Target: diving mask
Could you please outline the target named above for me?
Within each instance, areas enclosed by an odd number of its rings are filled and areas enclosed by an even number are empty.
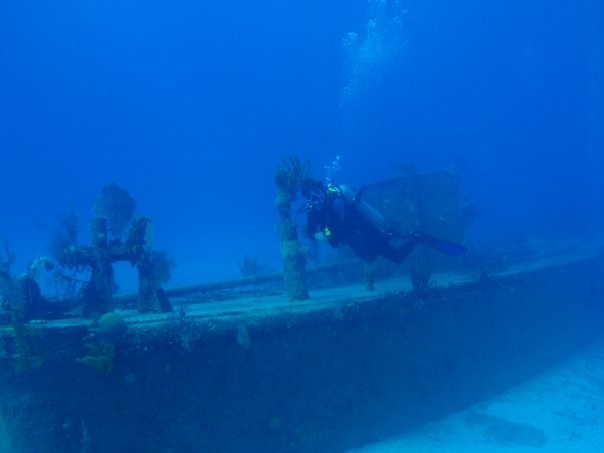
[[[321,189],[311,189],[306,195],[307,202],[296,212],[301,213],[315,210],[319,210],[322,208],[324,199],[324,191]]]

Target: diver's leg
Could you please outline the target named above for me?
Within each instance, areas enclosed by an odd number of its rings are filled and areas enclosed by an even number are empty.
[[[399,264],[403,262],[418,244],[422,243],[422,239],[414,235],[404,243],[397,249],[395,249],[396,255],[396,260],[395,262],[399,263]]]
[[[413,236],[410,238],[398,248],[394,247],[387,239],[380,241],[381,245],[379,250],[379,254],[385,258],[398,264],[402,263],[416,246],[421,242],[421,238]]]
[[[376,247],[375,241],[371,237],[367,237],[360,234],[355,234],[348,238],[347,244],[353,251],[357,257],[370,264],[374,262],[377,258],[379,254],[379,247]]]
[[[354,253],[358,257],[364,261],[369,264],[374,263],[378,256],[378,252],[371,247],[364,243],[354,243],[350,245],[350,246]]]

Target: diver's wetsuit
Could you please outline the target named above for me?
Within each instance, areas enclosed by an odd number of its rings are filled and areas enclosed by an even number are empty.
[[[394,247],[390,242],[393,237],[393,233],[386,231],[373,219],[362,208],[359,201],[350,200],[344,195],[345,187],[329,186],[321,205],[307,211],[307,234],[314,239],[319,233],[332,247],[337,247],[341,243],[349,246],[358,257],[369,263],[374,262],[379,255],[396,263],[402,263],[416,245],[423,242],[423,237],[414,235],[398,248]],[[364,204],[365,208],[373,209]]]

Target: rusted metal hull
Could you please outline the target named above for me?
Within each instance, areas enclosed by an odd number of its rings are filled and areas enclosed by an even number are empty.
[[[604,258],[586,255],[531,262],[490,277],[439,276],[439,285],[418,296],[398,281],[382,282],[377,293],[367,293],[359,286],[312,292],[312,300],[292,304],[277,294],[187,306],[171,314],[145,315],[123,312],[125,326],[91,327],[89,321],[77,320],[30,325],[27,340],[19,340],[10,328],[1,335],[6,354],[0,367],[0,444],[14,452],[271,452],[295,452],[340,451],[369,442],[458,410],[516,384],[541,371],[604,333]],[[85,361],[86,356],[101,359]]]

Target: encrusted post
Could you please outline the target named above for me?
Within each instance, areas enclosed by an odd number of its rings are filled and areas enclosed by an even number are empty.
[[[77,231],[75,214],[61,220],[60,228],[55,232],[51,246],[51,250],[58,263],[77,272],[86,267],[91,268],[91,275],[83,290],[83,315],[88,316],[96,315],[100,317],[113,309],[112,295],[113,289],[113,272],[112,263],[120,261],[128,261],[139,270],[139,313],[172,311],[168,298],[158,285],[169,280],[171,263],[163,252],[152,252],[152,240],[151,219],[144,217],[132,217],[136,203],[128,193],[116,184],[111,184],[105,187],[95,206],[95,216],[90,222],[91,246],[77,246]],[[127,231],[127,238],[123,243],[122,236]]]
[[[84,289],[84,302],[83,315],[88,316],[95,314],[101,315],[113,309],[112,296],[113,272],[111,258],[108,248],[108,229],[107,218],[103,217],[96,217],[91,219],[90,224],[91,246],[90,250],[92,257],[90,264],[92,270],[90,280],[86,285]]]
[[[303,163],[297,158],[291,157],[287,160],[283,160],[277,169],[274,176],[277,191],[275,203],[280,217],[279,231],[280,235],[280,248],[284,269],[284,278],[286,283],[287,293],[290,300],[304,300],[309,298],[305,277],[306,256],[298,239],[296,227],[291,214],[291,203],[295,198],[303,179],[308,175],[309,167],[307,163]]]
[[[130,234],[125,245],[125,252],[134,266],[138,269],[138,313],[157,313],[171,310],[169,303],[160,299],[163,293],[158,291],[158,286],[151,251],[153,247],[153,231],[150,217],[135,217],[132,221],[130,229]]]
[[[25,321],[28,321],[35,318],[41,314],[43,309],[44,301],[39,285],[31,276],[28,275],[18,278],[16,282],[17,285],[18,297],[21,303],[13,309],[20,311]]]
[[[138,309],[139,313],[160,312],[162,311],[159,300],[153,272],[153,266],[149,254],[143,254],[138,264],[139,284]]]
[[[138,280],[139,284],[138,301],[138,312],[142,313],[159,312],[163,311],[160,302],[158,295],[158,290],[151,255],[153,236],[152,238],[151,220],[147,217],[135,217],[132,221],[130,235],[126,243],[126,249],[131,259],[138,269]]]

